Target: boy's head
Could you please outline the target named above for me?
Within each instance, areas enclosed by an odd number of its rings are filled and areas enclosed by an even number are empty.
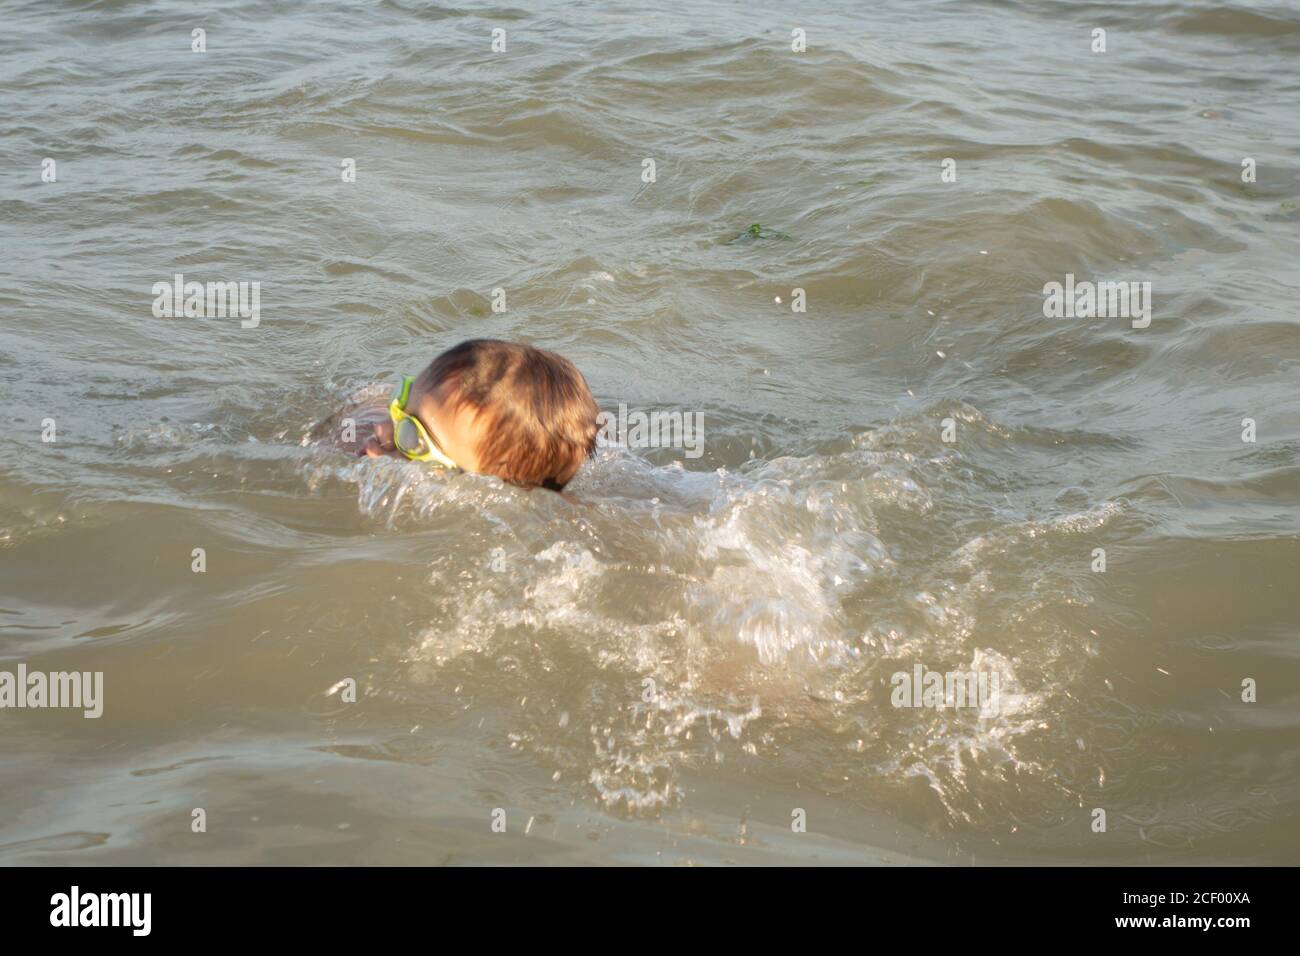
[[[557,354],[520,343],[488,339],[467,340],[436,357],[413,381],[406,409],[419,418],[447,456],[466,471],[492,474],[517,485],[561,490],[595,449],[599,411],[583,376],[572,363]]]

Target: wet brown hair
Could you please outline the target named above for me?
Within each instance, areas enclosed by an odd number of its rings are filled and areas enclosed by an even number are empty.
[[[470,408],[485,424],[485,433],[477,449],[482,470],[517,485],[561,490],[595,449],[599,410],[584,377],[572,363],[555,353],[521,343],[492,339],[472,339],[461,343],[439,355],[415,380],[416,389],[453,409]]]

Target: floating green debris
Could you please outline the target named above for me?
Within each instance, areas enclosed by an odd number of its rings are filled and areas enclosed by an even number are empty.
[[[1265,221],[1276,222],[1295,222],[1300,221],[1300,213],[1295,202],[1290,200],[1284,200],[1280,202],[1277,212],[1266,213],[1263,217]]]
[[[783,232],[755,223],[746,230],[727,242],[728,244],[747,243],[760,239],[791,240],[791,236]]]

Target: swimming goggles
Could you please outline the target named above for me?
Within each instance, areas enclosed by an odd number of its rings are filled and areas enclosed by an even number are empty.
[[[435,463],[450,469],[459,470],[458,466],[445,454],[419,418],[412,415],[405,409],[414,377],[405,376],[400,391],[395,393],[389,407],[390,416],[393,423],[393,441],[398,450],[410,460]]]

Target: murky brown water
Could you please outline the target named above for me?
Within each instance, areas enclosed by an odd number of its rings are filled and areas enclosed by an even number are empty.
[[[1300,12],[1293,4],[885,2],[846,16],[842,5],[557,3],[451,8],[419,3],[229,3],[197,18],[185,3],[0,3],[0,397],[8,420],[0,478],[0,670],[104,672],[104,712],[0,709],[0,863],[868,862],[1300,862],[1300,427],[1296,261],[1300,258]],[[473,334],[526,339],[569,355],[607,407],[702,414],[704,450],[606,448],[562,497],[385,462],[355,462],[303,439],[356,388],[416,371],[441,349]],[[154,317],[152,287],[179,272],[191,280],[260,282],[260,319]],[[1044,288],[1067,279],[1151,282],[1151,320],[1044,317]],[[893,707],[891,676],[917,667],[995,678],[996,708]]]

